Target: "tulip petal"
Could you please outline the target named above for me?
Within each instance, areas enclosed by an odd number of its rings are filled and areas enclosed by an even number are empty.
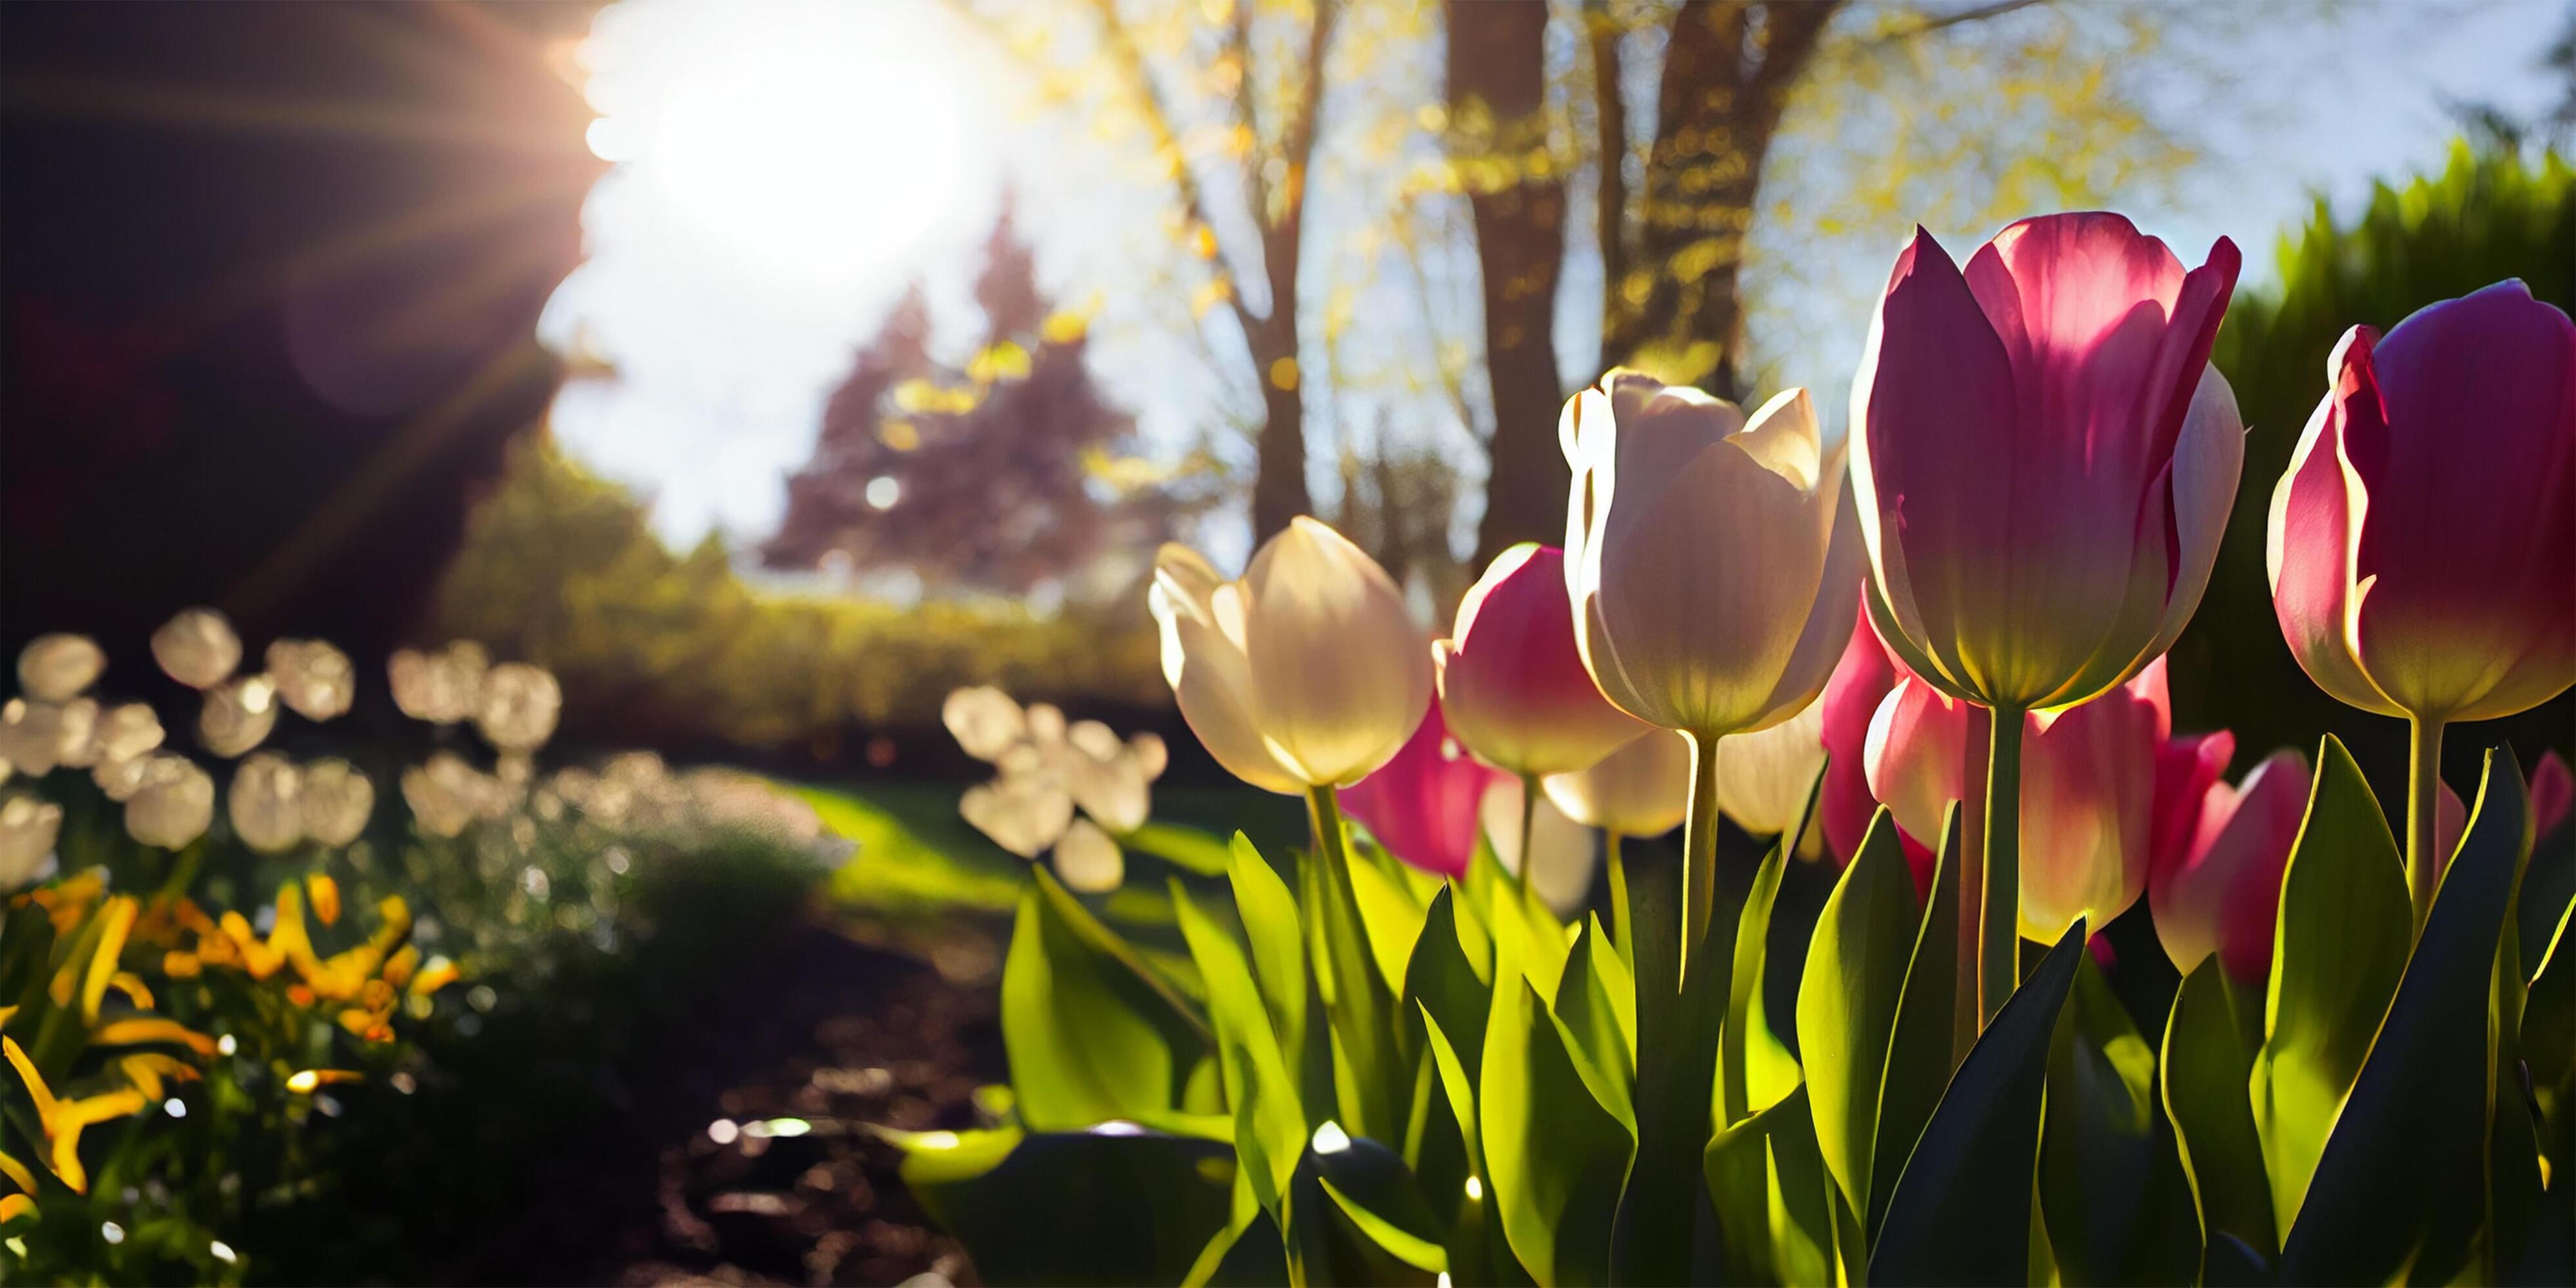
[[[2104,925],[2134,904],[2145,891],[2152,802],[2156,714],[2152,702],[2125,688],[2069,710],[2047,723],[2032,719],[2025,735],[2020,802],[2021,932],[2024,938],[2051,939],[2080,916],[2090,925]]]
[[[1401,593],[1381,567],[1334,530],[1302,515],[1258,551],[1241,584],[1245,602],[1244,638],[1261,734],[1274,755],[1311,783],[1349,784],[1377,768],[1399,750],[1431,698],[1432,680],[1429,643],[1406,611]]]
[[[2328,364],[2334,389],[2313,414],[2274,493],[2267,522],[2267,565],[2277,618],[2293,654],[2314,682],[2340,702],[2380,714],[2403,715],[2364,671],[2350,644],[2353,547],[2365,500],[2344,461],[2345,425],[2366,420],[2384,430],[2383,412],[2371,368],[2372,331],[2356,326],[2343,336]]]
[[[1827,757],[1821,737],[1823,713],[1820,702],[1765,730],[1722,737],[1716,741],[1718,805],[1750,835],[1776,836],[1792,824]]]
[[[1951,698],[1910,675],[1899,680],[1882,701],[1871,722],[1863,756],[1870,792],[1886,807],[1899,827],[1915,837],[1938,837],[1948,807],[1963,798],[1969,714],[1965,700]]]
[[[1250,665],[1241,642],[1238,595],[1231,587],[1221,587],[1237,628],[1231,635],[1217,623],[1214,601],[1186,599],[1192,584],[1184,578],[1164,579],[1166,565],[1160,565],[1149,603],[1160,627],[1163,664],[1183,717],[1212,756],[1233,775],[1254,786],[1283,794],[1302,795],[1307,785],[1292,768],[1279,760],[1262,738],[1253,699]]]
[[[2205,592],[2241,480],[2245,432],[2232,388],[2214,366],[2205,366],[2174,448],[2171,486],[2172,535],[2175,554],[2163,621],[2145,657],[2163,656],[2187,626]]]
[[[1684,822],[1691,790],[1691,748],[1687,736],[1657,728],[1614,752],[1587,770],[1550,776],[1542,782],[1549,799],[1567,816],[1586,826],[1601,828],[1632,837],[1653,837],[1670,831]]]
[[[1857,621],[1849,634],[1844,651],[1819,698],[1821,717],[1819,734],[1829,758],[1818,807],[1826,839],[1839,864],[1848,864],[1856,854],[1878,802],[1870,794],[1864,760],[1870,724],[1882,699],[1895,682],[1896,672],[1872,627]]]
[[[1858,506],[1844,478],[1845,453],[1839,448],[1824,462],[1824,477],[1835,507],[1833,525],[1815,598],[1805,612],[1805,624],[1767,704],[1772,714],[1750,726],[1751,731],[1765,728],[1773,720],[1804,709],[1822,693],[1848,647],[1861,606],[1856,591],[1863,579],[1867,556],[1858,521]]]

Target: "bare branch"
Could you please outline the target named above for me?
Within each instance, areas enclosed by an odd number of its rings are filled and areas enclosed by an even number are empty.
[[[1983,21],[2042,4],[2051,3],[2051,0],[1994,0],[1990,2],[1943,14],[1929,16],[1905,28],[1882,35],[1874,40],[1872,44],[1889,44],[1901,42],[1953,27]]]

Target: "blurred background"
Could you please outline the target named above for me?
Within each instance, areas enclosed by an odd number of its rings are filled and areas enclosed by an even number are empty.
[[[111,687],[156,676],[146,637],[183,607],[217,607],[251,640],[328,638],[356,659],[356,706],[327,746],[379,772],[382,852],[407,854],[457,935],[491,933],[487,987],[436,1012],[417,1101],[354,1087],[330,1187],[256,1208],[264,1280],[651,1280],[704,1270],[860,1283],[972,1272],[901,1194],[886,1147],[828,1124],[972,1125],[1000,1071],[990,985],[1023,864],[959,818],[961,789],[987,776],[940,723],[951,690],[981,683],[1169,744],[1150,825],[1115,824],[1145,876],[1097,902],[1127,933],[1172,940],[1163,875],[1204,875],[1214,834],[1302,837],[1296,806],[1226,779],[1171,711],[1143,591],[1158,542],[1188,541],[1229,569],[1297,513],[1328,519],[1396,574],[1429,629],[1503,546],[1563,536],[1562,399],[1619,363],[1742,400],[1805,384],[1837,437],[1877,289],[1918,222],[1961,253],[2021,214],[2114,207],[2196,264],[2223,234],[2248,262],[2216,353],[2251,426],[2243,485],[2217,574],[2171,669],[2180,728],[2235,730],[2240,765],[2338,733],[2392,801],[2404,787],[2402,726],[2333,704],[2280,642],[2263,576],[2263,513],[2341,334],[2514,275],[2564,309],[2576,294],[2576,6],[2561,0],[2204,3],[1155,0],[661,0],[220,5],[0,4],[0,654],[50,630],[86,632],[107,649]],[[745,766],[790,783],[859,861],[753,858],[686,840],[667,864],[501,812],[448,849],[395,825],[395,775],[433,747],[475,788],[465,734],[404,719],[382,679],[388,651],[456,640],[559,676],[562,722],[548,761],[658,784],[671,766]],[[2472,791],[2485,745],[2576,751],[2576,709],[2566,697],[2507,723],[2453,732],[2448,780]],[[576,925],[546,893],[589,881],[629,902]],[[771,1121],[817,1127],[797,1142],[741,1134]]]
[[[1139,586],[1159,540],[1190,540],[1228,565],[1295,513],[1323,515],[1378,555],[1435,621],[1502,545],[1562,532],[1556,411],[1566,393],[1620,362],[1739,399],[1812,384],[1833,431],[1885,266],[1917,221],[1963,248],[2023,212],[2112,205],[2195,261],[2224,233],[2250,261],[2219,355],[2254,430],[2223,567],[2174,668],[2186,724],[2235,724],[2245,756],[2343,731],[2375,770],[2393,765],[2393,730],[2322,700],[2278,643],[2261,585],[2261,511],[2340,332],[2512,274],[2564,305],[2576,256],[2562,146],[2576,122],[2568,5],[2530,0],[2448,4],[1418,4],[627,0],[617,3],[332,6],[8,5],[0,167],[6,365],[0,647],[49,629],[84,629],[130,653],[176,607],[210,602],[255,635],[321,633],[359,652],[468,635],[563,677],[570,735],[846,771],[945,773],[957,763],[931,719],[948,688],[970,680],[1169,727]],[[2516,726],[2566,743],[2564,702]]]

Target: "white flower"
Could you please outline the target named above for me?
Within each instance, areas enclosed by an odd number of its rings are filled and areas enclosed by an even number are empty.
[[[275,680],[279,697],[286,706],[311,721],[325,721],[345,713],[354,702],[355,668],[347,654],[326,641],[281,639],[270,643],[265,655],[268,674]]]
[[[326,757],[304,766],[301,798],[303,831],[313,840],[326,846],[345,846],[358,839],[372,815],[375,796],[371,780],[344,759]]]
[[[62,812],[59,806],[31,795],[19,793],[0,798],[0,890],[14,890],[35,881],[52,855],[59,834]]]
[[[1123,855],[1116,841],[1107,833],[1087,819],[1076,819],[1054,847],[1052,859],[1057,875],[1066,887],[1077,892],[1099,894],[1114,891],[1124,882]]]
[[[990,763],[998,761],[1004,753],[1028,737],[1028,720],[1020,705],[995,686],[978,686],[953,690],[942,705],[942,722],[971,757]]]
[[[228,792],[228,812],[235,834],[250,848],[265,853],[279,853],[294,847],[303,836],[302,774],[292,762],[273,752],[261,752],[246,757],[235,770]]]
[[[91,639],[76,634],[52,633],[36,637],[21,651],[17,666],[21,688],[28,697],[47,702],[68,702],[88,689],[105,669],[105,655]]]
[[[215,755],[228,758],[240,756],[263,742],[274,727],[279,709],[275,684],[265,673],[228,680],[207,690],[198,725],[199,744]]]
[[[208,689],[230,677],[241,661],[242,646],[237,634],[221,613],[209,608],[193,608],[181,611],[156,631],[149,642],[156,661],[170,677],[192,688]]]
[[[491,746],[504,751],[528,752],[542,746],[556,729],[562,702],[560,686],[552,673],[530,664],[514,662],[493,666],[485,673],[475,719],[477,729]]]
[[[129,835],[142,844],[170,849],[183,848],[203,834],[213,819],[214,787],[211,777],[186,757],[158,752],[143,763],[139,783],[125,801],[125,821]]]
[[[488,662],[484,649],[471,641],[455,641],[439,652],[426,654],[411,650],[399,650],[388,659],[388,680],[397,705],[407,716],[433,724],[454,724],[472,717],[478,708]]]

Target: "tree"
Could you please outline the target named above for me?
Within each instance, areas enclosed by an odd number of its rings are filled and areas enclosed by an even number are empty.
[[[1107,401],[1088,374],[1083,319],[1054,309],[1036,281],[1035,261],[1007,202],[992,234],[975,294],[984,316],[983,340],[962,370],[944,367],[930,355],[931,318],[918,288],[904,297],[827,404],[813,460],[788,481],[789,503],[780,529],[761,550],[770,567],[808,568],[840,560],[856,571],[908,570],[927,584],[1021,593],[1084,573],[1108,551],[1145,552],[1161,539],[1182,503],[1156,480],[1114,485],[1107,468],[1133,429],[1132,419]]]

